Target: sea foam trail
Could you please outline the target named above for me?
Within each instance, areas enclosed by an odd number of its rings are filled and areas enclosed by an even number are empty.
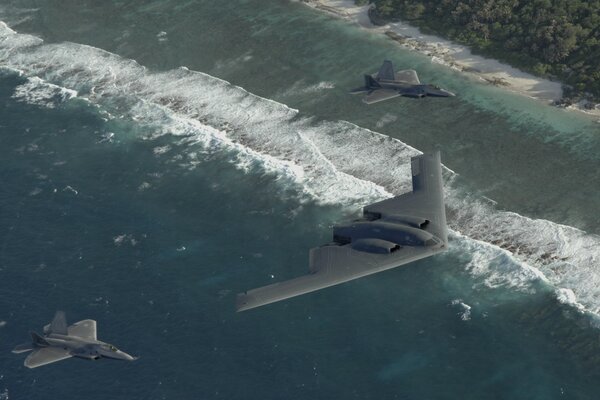
[[[192,71],[184,67],[164,72],[152,72],[135,62],[93,47],[71,43],[46,44],[38,37],[18,34],[0,22],[0,65],[19,70],[32,82],[57,84],[119,116],[131,119],[155,132],[150,137],[168,134],[178,136],[180,142],[197,144],[205,151],[227,151],[233,154],[239,168],[253,171],[257,168],[276,175],[285,184],[293,185],[310,198],[324,204],[341,204],[350,208],[405,192],[411,189],[410,158],[421,152],[400,141],[343,121],[317,123],[283,104],[251,94],[242,88],[206,74]],[[466,269],[489,287],[503,286],[526,290],[533,287],[532,282],[543,281],[556,286],[558,298],[568,302],[579,301],[589,312],[600,313],[600,238],[570,227],[542,220],[533,220],[514,213],[497,210],[483,199],[464,195],[451,170],[444,171],[449,224],[453,231],[454,246],[472,255]],[[155,150],[156,156],[170,156],[167,147]],[[186,166],[193,167],[194,161],[191,156]]]

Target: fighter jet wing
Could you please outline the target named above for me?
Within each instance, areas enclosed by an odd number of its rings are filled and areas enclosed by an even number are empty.
[[[400,96],[399,92],[395,90],[385,89],[378,89],[373,91],[367,95],[363,98],[363,102],[367,104],[371,104],[386,100]]]
[[[443,194],[440,156],[439,152],[412,158],[413,192],[364,207],[365,219],[356,221],[346,226],[334,227],[334,243],[311,249],[309,258],[310,274],[286,281],[277,283],[238,294],[237,301],[237,310],[242,311],[321,289],[405,264],[442,252],[447,248],[447,232]]]
[[[420,84],[420,82],[416,71],[414,70],[402,70],[395,73],[395,80],[397,81],[401,81],[407,83],[416,85]]]
[[[66,359],[72,357],[69,351],[61,348],[51,347],[41,348],[33,351],[25,360],[24,365],[29,368],[34,368]]]
[[[82,320],[68,327],[68,336],[74,336],[82,338],[87,339],[97,340],[97,332],[96,321],[90,319]]]

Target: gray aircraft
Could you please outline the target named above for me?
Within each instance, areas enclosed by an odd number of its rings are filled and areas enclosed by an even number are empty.
[[[401,96],[420,98],[427,96],[442,97],[448,97],[455,96],[452,92],[442,89],[434,85],[426,84],[422,84],[419,79],[415,70],[405,70],[394,72],[392,61],[386,60],[380,68],[377,74],[369,75],[364,75],[365,86],[352,90],[350,94],[360,94],[367,93],[362,102],[370,104]]]
[[[19,345],[14,349],[12,353],[21,353],[33,351],[25,360],[24,365],[30,369],[72,357],[82,358],[92,360],[104,358],[132,361],[137,359],[119,350],[113,345],[97,340],[96,321],[88,319],[80,321],[67,327],[65,312],[58,311],[51,323],[44,327],[44,337],[31,331],[32,342]]]
[[[310,250],[308,275],[258,288],[237,295],[237,311],[242,311],[257,307],[314,291],[396,267],[445,251],[448,245],[446,220],[441,170],[440,153],[436,153],[414,157],[411,161],[413,191],[363,207],[363,217],[345,225],[333,226],[333,242]]]

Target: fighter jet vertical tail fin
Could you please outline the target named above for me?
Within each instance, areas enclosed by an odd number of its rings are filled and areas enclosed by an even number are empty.
[[[58,334],[67,335],[68,333],[66,318],[65,312],[61,311],[57,311],[50,325],[48,333],[54,333]]]
[[[379,80],[383,80],[394,81],[395,79],[395,74],[393,65],[391,61],[387,60],[385,60],[380,68],[378,72],[377,77]]]
[[[370,89],[381,88],[381,85],[370,75],[364,75],[365,84],[365,88]]]

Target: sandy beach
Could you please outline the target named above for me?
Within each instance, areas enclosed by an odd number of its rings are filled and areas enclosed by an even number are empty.
[[[551,104],[561,102],[563,95],[561,83],[538,77],[498,61],[473,54],[468,47],[450,41],[436,36],[421,33],[419,29],[404,22],[394,22],[379,26],[373,24],[368,16],[369,5],[361,6],[355,5],[353,0],[304,0],[305,4],[351,22],[356,23],[369,31],[387,36],[403,47],[416,51],[431,57],[432,62],[441,64],[471,76],[485,84],[492,84],[523,95]],[[577,104],[570,105],[566,108],[600,117],[600,104],[590,110],[585,108],[587,102],[585,100]]]

